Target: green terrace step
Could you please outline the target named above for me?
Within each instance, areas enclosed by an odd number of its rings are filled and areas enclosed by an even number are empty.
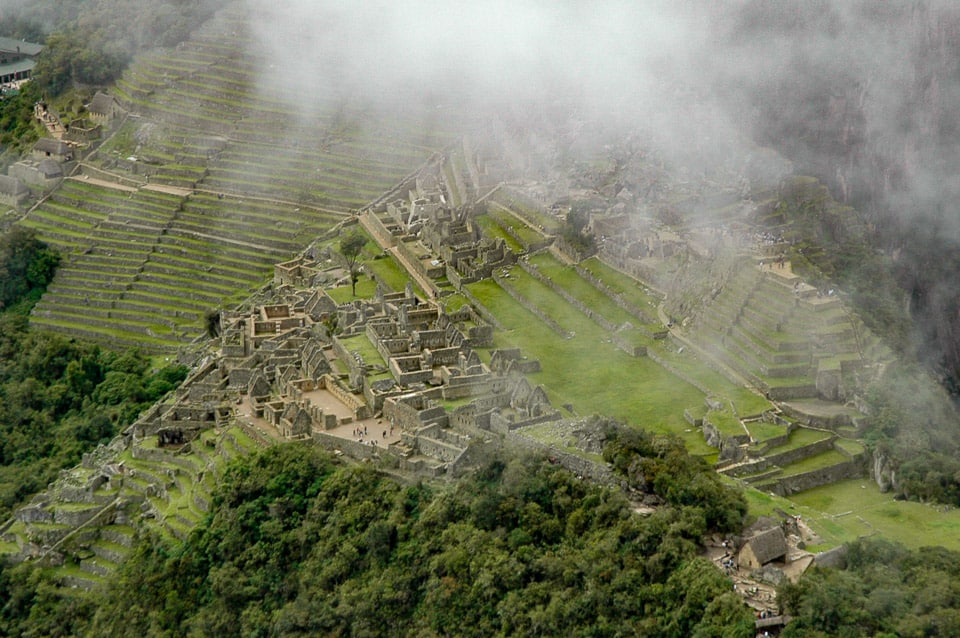
[[[160,266],[149,262],[143,272],[139,274],[138,281],[176,284],[181,283],[188,283],[195,291],[208,291],[216,295],[229,294],[237,288],[248,284],[247,280],[241,280],[196,270],[186,270],[164,265],[160,271]]]
[[[177,270],[203,273],[208,276],[221,277],[227,280],[233,280],[238,284],[247,284],[260,278],[261,270],[244,265],[231,267],[222,263],[213,263],[188,257],[184,254],[175,254],[154,252],[150,254],[148,259],[151,266],[176,268]]]
[[[107,561],[115,565],[123,561],[129,555],[130,551],[129,545],[125,545],[114,542],[101,537],[91,544],[90,548],[99,559],[103,561]]]
[[[756,335],[739,326],[734,326],[729,334],[728,339],[744,350],[752,353],[758,360],[771,365],[798,364],[809,364],[811,359],[811,352],[809,348],[794,350],[777,350],[770,348],[766,342],[756,338]]]
[[[255,222],[231,219],[230,217],[210,214],[203,215],[185,211],[177,220],[176,225],[182,228],[208,228],[207,232],[233,234],[241,233],[247,236],[256,236],[258,241],[266,240],[287,243],[301,231],[301,227],[292,225],[281,220],[274,221],[262,220]]]
[[[143,304],[148,307],[154,304],[160,309],[171,308],[179,309],[182,316],[186,317],[191,313],[202,313],[210,309],[211,299],[204,297],[196,296],[192,297],[183,295],[179,289],[175,294],[160,287],[144,285],[124,292],[117,303]]]
[[[103,308],[91,305],[77,306],[65,306],[50,309],[42,308],[36,312],[35,316],[47,316],[63,318],[71,313],[82,313],[86,323],[91,323],[101,320],[104,324],[109,325],[113,322],[120,326],[138,326],[151,329],[162,328],[164,332],[169,332],[170,329],[165,320],[156,317],[156,312],[146,316],[152,319],[145,322],[144,314],[135,310],[124,308]]]
[[[65,230],[58,226],[33,219],[23,219],[16,223],[21,226],[35,230],[40,239],[55,246],[65,252],[74,252],[81,250],[89,245],[89,234]]]
[[[92,226],[96,225],[107,217],[107,213],[77,206],[73,203],[75,200],[64,198],[50,197],[26,216],[29,217],[37,213],[44,212],[48,212],[58,216],[72,220],[77,223]]]
[[[214,257],[211,248],[201,249],[194,246],[187,247],[173,243],[173,238],[162,238],[160,247],[151,254],[151,259],[156,258],[161,261],[165,257],[176,259],[181,258],[191,262],[198,262],[220,267],[238,272],[261,272],[265,269],[271,268],[275,262],[264,259],[254,260],[242,254],[233,256],[223,251],[218,251]]]
[[[107,328],[93,324],[84,323],[80,320],[74,320],[46,317],[31,316],[31,326],[35,329],[46,330],[85,339],[106,345],[114,349],[121,349],[133,347],[142,348],[160,354],[175,354],[182,344],[172,337],[161,338],[142,331],[112,327]]]
[[[222,253],[235,256],[247,255],[259,262],[274,263],[277,255],[285,254],[285,251],[272,250],[253,242],[248,242],[241,238],[232,237],[221,234],[210,233],[190,228],[181,228],[174,224],[164,233],[164,237],[172,238],[180,245],[191,245],[197,248],[201,253]]]
[[[68,325],[76,327],[101,328],[112,334],[115,333],[128,335],[153,333],[157,337],[169,337],[170,327],[166,324],[155,321],[145,320],[133,313],[117,312],[101,312],[101,309],[91,307],[82,309],[60,308],[49,310],[43,309],[34,311],[30,320],[47,325]]]
[[[182,289],[197,294],[204,294],[210,297],[219,297],[230,296],[236,292],[236,287],[226,283],[222,283],[215,280],[186,275],[180,276],[167,274],[157,271],[144,270],[136,281],[144,284],[151,285],[155,284],[172,289]]]
[[[198,316],[197,311],[185,308],[183,304],[164,303],[162,299],[152,295],[148,301],[128,298],[124,296],[119,299],[112,297],[108,299],[74,294],[57,293],[55,294],[47,293],[44,300],[45,304],[54,307],[62,306],[66,308],[77,307],[92,307],[122,310],[128,312],[136,312],[143,316],[156,316],[162,319],[171,319],[196,320]]]

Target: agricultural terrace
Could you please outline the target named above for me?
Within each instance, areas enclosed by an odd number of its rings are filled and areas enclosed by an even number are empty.
[[[83,165],[84,179],[68,179],[51,197],[21,220],[66,256],[50,291],[34,312],[33,322],[38,326],[123,347],[136,345],[154,352],[172,354],[202,333],[204,313],[237,304],[271,277],[273,265],[291,258],[349,214],[394,185],[450,140],[439,121],[428,125],[408,116],[380,117],[335,99],[310,105],[316,116],[304,122],[300,106],[282,90],[268,96],[259,87],[256,54],[244,49],[245,40],[224,34],[245,32],[246,15],[240,8],[222,12],[180,48],[151,52],[134,61],[113,93],[131,114]],[[370,268],[392,287],[401,283],[395,264],[371,261]]]

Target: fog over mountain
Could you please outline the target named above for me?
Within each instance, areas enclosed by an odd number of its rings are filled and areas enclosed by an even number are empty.
[[[805,0],[726,0],[719,2],[481,2],[454,5],[436,0],[369,3],[247,0],[255,16],[253,35],[267,48],[273,80],[299,87],[307,115],[313,95],[337,94],[392,108],[429,104],[438,111],[467,112],[481,121],[487,113],[507,114],[515,129],[575,128],[579,122],[599,122],[623,135],[637,135],[694,175],[741,169],[757,143],[775,149],[802,173],[815,175],[828,184],[835,199],[855,206],[874,232],[873,243],[896,260],[898,278],[915,322],[914,348],[954,379],[960,369],[960,312],[956,279],[960,218],[957,213],[960,113],[952,106],[960,94],[960,6],[943,0],[901,2]]]
[[[895,261],[897,278],[915,325],[911,348],[953,380],[960,377],[960,306],[956,275],[960,267],[960,220],[955,203],[960,195],[960,111],[954,107],[960,94],[960,6],[951,0],[670,0],[587,2],[531,0],[454,3],[431,0],[353,2],[238,0],[251,11],[250,48],[263,63],[262,90],[295,100],[307,124],[335,100],[351,107],[379,108],[388,116],[420,118],[421,127],[495,132],[539,151],[599,148],[626,139],[654,151],[692,176],[737,175],[758,158],[757,146],[773,149],[800,173],[814,175],[829,186],[833,197],[856,208],[872,231],[871,243]],[[175,41],[197,25],[183,15],[207,15],[226,0],[73,2],[1,0],[0,21],[14,34],[34,36],[71,21],[84,7],[84,25],[103,39],[104,52],[119,60],[142,47],[165,43],[150,35],[162,32]]]

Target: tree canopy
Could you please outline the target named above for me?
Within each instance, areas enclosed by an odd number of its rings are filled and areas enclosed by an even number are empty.
[[[27,295],[39,296],[52,279],[60,260],[59,253],[37,238],[35,230],[15,226],[0,236],[0,310],[15,303]]]
[[[178,548],[156,537],[146,536],[124,566],[118,580],[93,601],[71,602],[34,585],[28,594],[14,583],[10,598],[20,603],[5,606],[0,631],[18,632],[28,620],[43,628],[69,626],[75,635],[155,636],[168,635],[391,636],[627,635],[752,637],[753,616],[738,599],[728,578],[697,553],[697,543],[704,530],[693,511],[704,505],[666,506],[646,518],[636,515],[620,491],[593,485],[541,457],[494,458],[478,472],[450,486],[401,483],[366,467],[343,464],[313,446],[299,443],[275,446],[234,463],[222,476],[210,517]],[[14,570],[20,581],[30,581],[28,566]],[[41,618],[23,611],[47,606]]]

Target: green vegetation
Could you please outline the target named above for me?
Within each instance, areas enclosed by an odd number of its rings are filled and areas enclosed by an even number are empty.
[[[79,463],[82,453],[101,443],[108,441],[143,410],[158,400],[185,378],[188,369],[177,364],[151,371],[148,358],[135,351],[118,354],[90,344],[28,329],[25,318],[8,312],[0,315],[0,516],[7,516],[15,506],[53,480],[60,469]]]
[[[0,238],[0,308],[7,307],[0,315],[0,516],[7,516],[15,506],[53,480],[60,469],[78,463],[83,453],[99,443],[108,441],[144,409],[157,401],[186,377],[187,368],[177,365],[168,365],[158,370],[150,370],[150,360],[135,350],[121,354],[101,349],[95,345],[32,330],[27,326],[27,314],[52,276],[60,257],[30,231],[15,227]]]
[[[0,311],[15,304],[25,297],[35,301],[39,298],[52,278],[60,260],[59,254],[37,238],[36,233],[32,230],[16,227],[0,236]]]
[[[875,636],[951,636],[960,634],[960,603],[957,594],[960,588],[956,567],[960,558],[957,552],[931,547],[910,551],[899,545],[884,540],[862,540],[851,544],[846,556],[847,570],[815,569],[807,573],[798,584],[783,584],[778,593],[781,607],[794,618],[782,635],[786,638],[840,636],[858,637]]]
[[[155,536],[145,536],[122,568],[119,578],[96,596],[64,595],[46,583],[43,573],[28,564],[4,568],[0,579],[11,601],[0,610],[0,633],[23,635],[27,627],[40,634],[143,636],[176,635],[530,635],[608,635],[616,633],[667,636],[753,636],[752,616],[731,589],[729,580],[710,563],[696,556],[698,539],[704,532],[726,530],[727,520],[741,516],[743,509],[723,497],[727,490],[692,493],[679,488],[678,480],[714,485],[719,479],[705,466],[687,458],[680,445],[665,445],[649,440],[618,441],[610,451],[619,466],[635,468],[638,449],[660,455],[630,481],[642,481],[673,504],[647,517],[634,516],[620,493],[576,480],[570,473],[541,459],[519,458],[491,461],[476,475],[447,488],[399,484],[367,468],[342,465],[310,445],[281,445],[238,461],[223,474],[211,514],[179,548]],[[693,474],[671,477],[677,463]],[[720,513],[716,499],[732,508],[729,516]]]
[[[343,235],[340,240],[339,246],[339,250],[346,263],[351,282],[351,288],[354,296],[356,296],[356,286],[359,276],[358,264],[363,249],[369,239],[365,234],[355,230]]]
[[[33,114],[34,105],[41,97],[41,93],[38,87],[32,83],[26,83],[18,94],[0,98],[0,149],[2,153],[0,157],[0,165],[6,166],[14,161],[38,139],[43,129],[34,119]]]
[[[683,417],[683,408],[703,403],[703,394],[697,388],[665,372],[664,368],[648,357],[632,357],[613,346],[607,333],[584,315],[576,311],[553,292],[526,277],[523,284],[536,292],[536,303],[553,309],[555,319],[563,321],[563,326],[576,333],[572,339],[566,339],[547,329],[522,306],[510,297],[493,281],[482,281],[467,287],[506,327],[508,331],[494,335],[497,346],[520,347],[528,356],[541,360],[542,371],[531,376],[531,380],[544,386],[555,405],[572,404],[580,414],[605,414],[626,422],[661,432],[681,435],[692,453],[706,455],[716,451],[706,444],[701,433],[691,429]]]

